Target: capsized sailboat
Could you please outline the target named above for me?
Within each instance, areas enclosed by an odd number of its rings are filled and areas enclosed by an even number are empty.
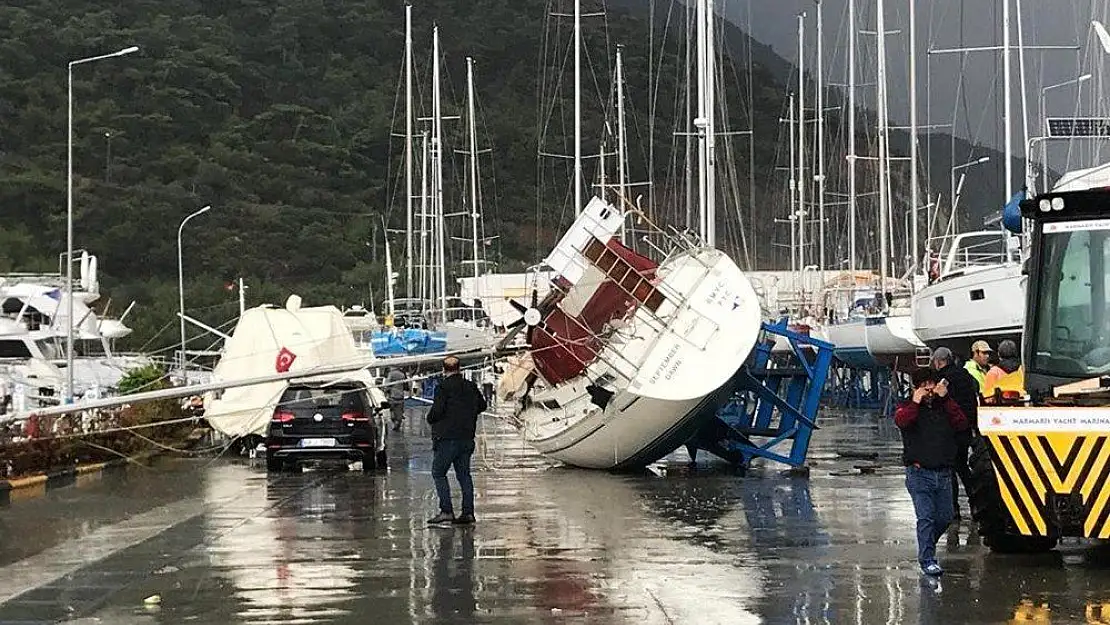
[[[675,450],[717,409],[724,388],[753,349],[761,329],[761,305],[748,279],[724,252],[676,238],[674,248],[660,264],[627,248],[615,236],[626,214],[598,198],[592,199],[544,262],[555,271],[548,296],[528,308],[518,305],[524,317],[510,327],[528,330],[528,356],[515,364],[529,371],[521,393],[521,375],[505,375],[516,384],[501,384],[502,396],[516,399],[515,420],[529,443],[545,455],[574,466],[599,469],[623,469],[646,465]]]

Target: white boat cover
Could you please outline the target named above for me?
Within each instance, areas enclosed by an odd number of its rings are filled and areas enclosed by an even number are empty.
[[[333,306],[301,308],[299,296],[292,295],[284,308],[263,306],[246,310],[238,322],[213,373],[213,381],[230,381],[318,367],[370,361],[370,357],[359,351],[339,309]],[[264,433],[275,406],[289,382],[277,381],[271,383],[225,389],[218,395],[210,392],[205,399],[205,415],[214,429],[228,436],[240,436]],[[360,371],[350,376],[361,377],[370,375]]]
[[[1080,191],[1106,187],[1110,187],[1110,164],[1104,164],[1092,168],[1070,171],[1062,175],[1053,188],[1052,192],[1061,192]]]

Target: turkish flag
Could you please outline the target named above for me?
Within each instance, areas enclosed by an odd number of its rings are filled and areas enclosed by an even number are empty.
[[[282,347],[277,355],[275,363],[275,369],[277,373],[284,373],[289,371],[296,358],[296,355],[285,347]]]

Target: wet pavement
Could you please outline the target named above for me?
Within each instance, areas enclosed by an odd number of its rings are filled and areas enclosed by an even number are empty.
[[[963,526],[943,540],[940,551],[947,573],[938,583],[922,578],[914,562],[913,513],[898,466],[896,434],[889,422],[864,415],[832,419],[815,437],[810,478],[781,476],[772,466],[740,476],[717,464],[690,470],[681,451],[642,475],[620,476],[554,467],[528,450],[517,434],[487,421],[476,458],[479,525],[472,528],[427,528],[423,521],[435,512],[427,434],[416,421],[391,439],[390,471],[380,476],[320,469],[268,478],[263,467],[234,459],[165,460],[153,469],[134,468],[0,508],[0,623],[580,623],[629,624],[766,623],[1110,623],[1110,551],[1076,546],[1041,557],[991,556]],[[160,604],[143,604],[157,594]]]

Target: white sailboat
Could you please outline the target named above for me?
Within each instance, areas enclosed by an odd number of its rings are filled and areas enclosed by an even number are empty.
[[[672,237],[672,248],[660,264],[624,246],[618,238],[627,213],[596,197],[591,200],[543,263],[556,273],[549,296],[527,308],[517,305],[524,317],[512,326],[528,329],[529,354],[515,363],[529,373],[507,372],[505,379],[517,382],[500,393],[520,398],[515,417],[527,441],[543,454],[574,466],[599,469],[631,468],[651,463],[681,445],[708,418],[713,416],[727,384],[755,346],[761,327],[761,305],[750,283],[730,257],[713,247],[715,236],[715,147],[712,0],[699,0],[697,5],[698,129],[698,194],[700,242],[688,237]],[[575,146],[576,189],[580,189],[580,145]],[[575,48],[579,47],[576,7]]]
[[[747,358],[760,333],[761,311],[757,296],[745,276],[727,255],[710,247],[682,243],[659,265],[623,246],[615,236],[626,215],[595,197],[545,261],[558,273],[547,299],[525,312],[523,321],[529,328],[530,357],[523,365],[533,373],[516,415],[526,440],[543,454],[577,467],[605,469],[637,467],[654,461],[681,445],[717,406],[718,394]]]

